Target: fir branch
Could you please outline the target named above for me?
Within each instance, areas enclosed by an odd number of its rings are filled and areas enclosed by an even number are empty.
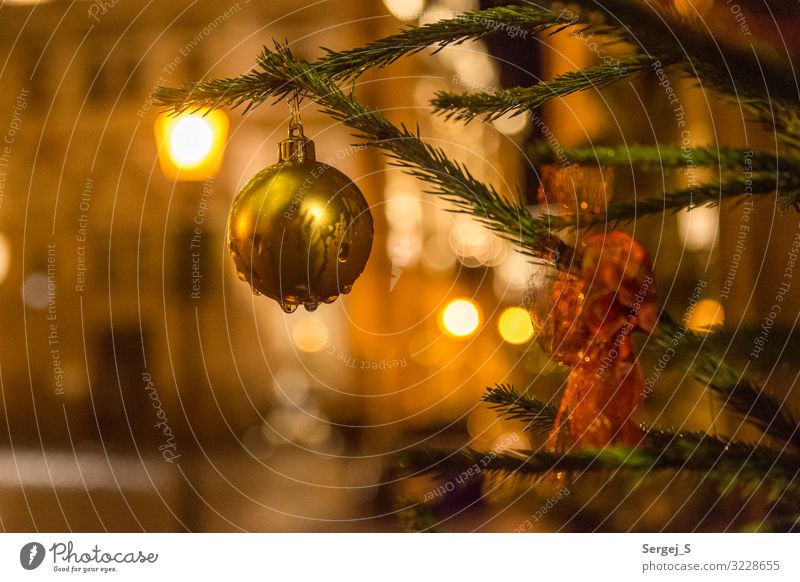
[[[800,96],[795,85],[795,76],[789,62],[764,59],[752,50],[721,44],[713,37],[705,26],[687,22],[679,22],[664,12],[657,9],[655,3],[625,0],[571,0],[569,13],[585,21],[590,19],[589,13],[601,13],[605,19],[599,27],[613,30],[613,35],[632,43],[648,54],[662,56],[662,64],[677,63],[686,74],[702,80],[727,95],[754,108],[768,106],[771,100],[776,100],[794,108],[800,107]],[[564,4],[555,0],[540,0],[536,3],[543,8],[559,10]]]
[[[387,66],[403,56],[416,53],[430,46],[436,46],[438,51],[447,46],[498,34],[513,34],[519,36],[537,33],[554,27],[565,26],[567,18],[557,12],[530,6],[502,6],[484,10],[470,11],[456,17],[421,26],[408,26],[400,32],[377,40],[359,48],[338,52],[327,49],[327,54],[309,66],[317,76],[340,82],[358,77],[370,68]],[[216,108],[225,106],[233,108],[246,104],[246,111],[261,104],[271,97],[282,98],[295,89],[304,89],[282,75],[271,74],[275,65],[272,52],[266,46],[257,61],[263,70],[254,70],[235,78],[212,79],[195,83],[186,83],[177,88],[159,87],[154,94],[159,104],[180,111],[187,109]]]
[[[583,218],[583,223],[587,225],[628,221],[646,215],[686,209],[690,210],[700,206],[715,206],[725,200],[743,196],[747,192],[753,196],[766,196],[775,194],[777,188],[780,192],[794,190],[800,182],[800,176],[781,174],[777,176],[760,174],[753,176],[752,180],[728,180],[718,183],[709,183],[665,193],[663,197],[638,199],[628,202],[617,202],[609,206],[605,214],[601,216],[591,216]]]
[[[275,51],[266,49],[258,60],[264,71],[250,74],[267,81],[261,87],[262,92],[256,95],[245,90],[248,82],[234,83],[231,88],[223,81],[209,81],[197,95],[183,90],[163,89],[160,94],[163,103],[172,105],[175,110],[230,104],[234,106],[249,100],[249,107],[270,97],[283,98],[296,91],[317,101],[327,114],[353,128],[356,136],[384,150],[398,167],[432,185],[430,192],[452,203],[455,211],[472,213],[483,224],[519,246],[520,253],[549,260],[555,231],[582,223],[587,226],[600,223],[630,220],[642,215],[717,203],[722,199],[742,195],[749,184],[738,181],[729,181],[716,186],[711,184],[670,193],[665,198],[649,199],[611,205],[606,215],[598,217],[557,217],[548,215],[533,217],[525,207],[501,196],[492,188],[475,179],[465,167],[451,160],[439,149],[422,142],[417,134],[403,126],[396,128],[381,114],[362,106],[352,93],[346,95],[329,76],[319,73],[307,62],[294,59],[288,47],[277,45]],[[753,194],[770,194],[776,188],[790,190],[797,189],[800,178],[781,173],[778,178],[759,176],[754,178],[752,186]],[[561,254],[562,260],[569,260],[570,254],[566,252]]]
[[[770,437],[793,446],[800,450],[800,427],[781,403],[751,380],[724,362],[711,336],[703,336],[682,327],[664,313],[661,318],[655,345],[664,348],[675,348],[676,340],[683,352],[691,354],[690,358],[679,359],[687,365],[694,377],[704,384],[725,406]],[[503,417],[528,422],[526,429],[536,432],[547,432],[555,424],[556,406],[518,392],[512,385],[500,384],[488,390],[483,399]],[[677,435],[661,430],[648,430],[646,434],[646,443],[656,445],[685,435]],[[700,435],[693,435],[694,440],[698,439]]]
[[[757,173],[771,173],[779,170],[800,172],[800,162],[790,158],[780,158],[775,154],[728,147],[694,147],[686,149],[682,147],[659,144],[651,145],[638,144],[573,148],[559,148],[557,152],[545,140],[536,140],[528,145],[526,152],[530,160],[536,165],[547,164],[566,161],[579,165],[626,166],[645,170],[674,169],[684,169],[690,164],[697,167],[714,167],[724,170],[744,171],[746,167]]]
[[[437,92],[431,102],[435,110],[447,119],[468,120],[480,115],[486,115],[486,119],[490,121],[512,112],[512,116],[535,110],[551,99],[590,89],[599,89],[642,72],[652,65],[655,59],[647,55],[638,54],[621,58],[617,64],[601,64],[588,67],[562,75],[549,82],[541,82],[529,87],[516,87],[491,93],[457,93],[445,91]]]
[[[403,56],[415,53],[429,46],[438,46],[437,51],[449,45],[459,44],[467,40],[477,40],[491,35],[504,34],[515,37],[524,37],[572,22],[559,13],[531,6],[515,6],[511,5],[465,12],[452,18],[420,26],[408,26],[399,33],[379,39],[360,48],[340,52],[330,51],[313,66],[322,74],[327,74],[338,80],[355,77],[362,74],[370,68],[387,66]]]
[[[800,212],[800,189],[796,189],[786,193],[779,198],[778,207],[781,212],[787,212],[792,210],[796,212]]]
[[[557,408],[552,404],[543,402],[526,394],[520,394],[511,384],[499,384],[489,389],[482,399],[486,403],[502,417],[512,420],[520,420],[527,423],[525,429],[537,432],[545,432],[551,430],[556,421]]]
[[[461,472],[477,466],[482,471],[500,474],[514,479],[527,478],[538,479],[548,474],[563,473],[622,471],[632,476],[640,476],[654,471],[691,472],[701,475],[708,482],[728,484],[734,480],[740,484],[765,485],[783,490],[790,487],[797,488],[800,483],[797,479],[800,468],[800,458],[767,447],[715,438],[707,435],[663,433],[663,438],[654,438],[637,447],[610,446],[600,449],[583,449],[566,454],[546,452],[519,451],[511,453],[483,453],[470,449],[463,449],[455,452],[419,449],[413,449],[404,453],[400,462],[401,469],[408,477],[430,472],[445,475]]]
[[[655,344],[665,348],[674,346],[674,340],[679,339],[681,349],[691,354],[691,358],[682,358],[695,378],[706,386],[725,406],[770,437],[791,445],[800,450],[800,426],[776,399],[758,386],[755,382],[725,363],[718,350],[713,344],[713,336],[702,336],[681,326],[666,314],[662,314]]]
[[[695,376],[706,385],[730,409],[772,437],[800,448],[800,429],[795,421],[771,395],[759,389],[749,380],[724,363],[712,347],[704,344],[701,336],[677,326],[665,315],[658,337],[660,345],[671,346],[674,338],[682,336],[696,356],[690,366]],[[526,430],[537,432],[547,432],[555,425],[557,408],[553,405],[519,392],[511,385],[500,384],[488,390],[482,399],[503,417],[512,420],[521,420],[527,422]],[[677,438],[685,438],[685,433],[677,434],[657,429],[646,430],[645,442],[649,445],[659,447]],[[695,434],[690,437],[698,440],[700,435]]]

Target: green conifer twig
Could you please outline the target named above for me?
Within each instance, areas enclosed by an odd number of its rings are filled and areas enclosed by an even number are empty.
[[[421,26],[408,26],[400,32],[377,40],[362,47],[340,52],[329,50],[325,56],[309,65],[315,75],[339,82],[357,77],[371,68],[389,65],[401,57],[418,52],[429,46],[436,46],[438,51],[449,45],[501,34],[526,35],[565,25],[565,18],[558,13],[531,6],[502,6],[461,14],[456,17]],[[237,77],[186,83],[177,88],[158,87],[155,96],[159,103],[179,111],[187,109],[216,108],[225,106],[234,108],[246,103],[246,110],[256,107],[271,97],[282,98],[295,89],[290,79],[272,74],[268,68],[274,65],[273,52],[265,48],[257,63],[265,70],[254,70]]]
[[[525,151],[534,165],[555,163],[564,160],[574,164],[587,165],[634,167],[644,170],[684,169],[690,166],[718,168],[724,171],[729,170],[743,171],[750,165],[751,171],[759,173],[772,173],[779,170],[800,172],[800,162],[791,158],[785,157],[778,158],[775,154],[728,147],[715,147],[711,146],[686,148],[662,144],[648,145],[637,144],[610,146],[595,145],[591,147],[569,148],[560,148],[557,152],[545,140],[537,140],[530,143]]]
[[[482,398],[493,409],[501,416],[510,420],[520,420],[526,423],[526,430],[537,432],[549,431],[556,422],[557,407],[550,403],[546,403],[525,393],[519,393],[511,384],[499,384],[492,388],[489,388]]]
[[[647,55],[633,55],[621,58],[618,64],[601,64],[587,67],[578,71],[566,73],[548,82],[541,82],[529,87],[516,87],[495,92],[457,93],[446,91],[437,92],[431,102],[437,112],[443,115],[446,119],[469,120],[480,115],[491,121],[511,112],[514,116],[537,109],[548,100],[591,89],[599,89],[642,72],[652,65],[654,59]]]
[[[446,475],[468,470],[476,465],[483,471],[500,474],[517,479],[530,478],[536,480],[548,474],[559,473],[622,471],[632,476],[642,475],[653,471],[680,471],[700,474],[707,482],[727,484],[734,478],[740,484],[748,483],[784,490],[789,487],[796,491],[799,485],[800,458],[768,447],[716,438],[705,434],[687,433],[678,435],[663,430],[638,447],[609,446],[601,449],[586,448],[565,454],[537,451],[520,451],[488,455],[471,449],[449,451],[414,449],[404,452],[400,461],[400,467],[404,475],[411,476],[427,473]]]
[[[678,358],[675,362],[683,362],[689,369],[695,378],[702,383],[728,408],[769,436],[779,441],[787,443],[800,450],[800,426],[783,405],[772,396],[759,387],[757,383],[732,367],[724,361],[715,345],[713,336],[704,336],[683,327],[664,313],[660,320],[659,332],[656,337],[656,345],[665,348],[673,348],[679,353],[690,353],[692,358]],[[674,342],[677,337],[679,341],[676,347]]]

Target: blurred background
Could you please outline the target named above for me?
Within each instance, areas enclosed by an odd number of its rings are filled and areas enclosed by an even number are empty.
[[[448,205],[424,193],[426,186],[395,169],[374,149],[357,148],[347,129],[302,103],[305,133],[316,142],[317,155],[348,175],[366,195],[376,222],[372,257],[351,294],[314,312],[288,314],[238,280],[225,246],[225,227],[231,199],[253,174],[276,162],[277,143],[285,136],[290,115],[284,102],[201,117],[165,118],[151,100],[154,86],[245,73],[265,43],[287,40],[296,55],[312,60],[324,54],[319,46],[343,51],[396,31],[403,25],[431,22],[480,5],[477,0],[261,1],[4,1],[0,7],[0,322],[0,527],[6,531],[391,531],[404,529],[404,507],[438,486],[430,478],[393,479],[393,454],[409,446],[473,446],[481,450],[538,448],[543,442],[478,403],[487,386],[506,381],[556,402],[567,372],[538,348],[524,298],[535,267],[466,216],[445,212]],[[522,156],[530,139],[541,138],[553,145],[682,142],[667,96],[653,77],[558,101],[533,120],[523,116],[462,124],[432,116],[429,100],[437,90],[485,91],[537,82],[600,60],[585,41],[570,34],[537,37],[500,35],[409,58],[358,79],[357,95],[396,123],[418,124],[422,135],[500,191],[535,207],[539,172]],[[661,303],[679,319],[693,300],[692,327],[726,322],[733,359],[746,350],[771,305],[797,225],[767,202],[756,205],[746,241],[739,238],[742,208],[730,206],[652,218],[627,226],[652,254]],[[522,484],[512,495],[498,493],[495,482],[477,479],[439,507],[445,530],[513,531],[549,501],[552,507],[532,531],[653,530],[720,530],[745,524],[763,512],[757,497],[743,507],[686,478],[658,480],[633,492],[629,484],[586,478],[552,503],[563,483]],[[677,371],[667,371],[641,411],[642,420],[745,436],[734,419],[722,419],[704,391]],[[744,123],[738,110],[676,78],[673,84],[687,113],[690,143],[770,148],[771,137]],[[616,173],[614,198],[653,195],[686,182],[686,177]],[[791,333],[799,299],[789,295],[770,339],[775,355],[797,353]],[[773,357],[752,366],[776,393],[789,394],[795,378],[787,364]],[[645,375],[655,365],[644,356]]]

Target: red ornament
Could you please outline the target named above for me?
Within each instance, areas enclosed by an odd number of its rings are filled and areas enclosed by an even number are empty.
[[[655,283],[647,254],[644,247],[624,232],[613,231],[606,234],[591,236],[584,240],[584,249],[579,271],[575,273],[561,273],[552,291],[552,311],[549,316],[548,332],[552,351],[561,362],[572,367],[565,393],[562,398],[555,425],[548,438],[548,449],[563,450],[573,445],[599,447],[615,443],[634,445],[640,441],[642,432],[630,418],[643,396],[644,378],[631,342],[631,333],[638,329],[654,331],[658,316],[655,298]]]

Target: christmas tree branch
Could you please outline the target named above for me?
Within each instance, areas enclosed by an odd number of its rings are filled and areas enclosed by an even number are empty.
[[[656,338],[656,345],[666,348],[675,348],[676,339],[681,350],[689,353],[690,357],[681,359],[697,380],[703,383],[725,406],[769,436],[793,446],[800,450],[800,426],[785,409],[784,405],[762,389],[753,381],[724,362],[717,348],[713,344],[713,336],[703,336],[687,329],[678,324],[664,313],[661,318],[659,332]]]
[[[469,120],[479,115],[485,114],[487,120],[494,120],[510,112],[516,115],[537,109],[550,99],[565,96],[573,93],[590,89],[599,89],[646,70],[652,63],[654,59],[647,55],[634,55],[621,58],[617,64],[602,64],[588,67],[562,75],[549,82],[540,82],[530,87],[518,87],[502,90],[492,93],[459,93],[439,91],[431,102],[437,112],[443,114],[446,119]]]
[[[547,452],[518,451],[511,453],[483,453],[470,449],[447,451],[413,449],[404,453],[400,466],[405,475],[412,476],[431,472],[444,476],[455,474],[478,467],[480,472],[498,473],[511,478],[539,478],[552,473],[571,473],[621,471],[634,476],[656,471],[683,471],[701,474],[706,481],[727,485],[735,480],[739,484],[769,485],[772,489],[796,488],[800,483],[797,479],[800,468],[800,458],[762,446],[720,439],[705,435],[692,433],[677,435],[669,432],[655,433],[643,444],[634,448],[611,446],[600,449],[582,449],[564,454]]]
[[[536,432],[545,432],[551,430],[556,420],[557,408],[553,404],[547,403],[523,393],[519,393],[512,385],[504,384],[498,384],[486,392],[482,399],[486,403],[502,417],[512,420],[520,420],[526,423],[525,430],[530,430]]]
[[[329,50],[325,56],[309,65],[315,75],[339,82],[357,77],[371,68],[389,65],[401,57],[418,52],[429,46],[437,46],[437,51],[449,45],[499,34],[525,36],[567,24],[566,17],[556,12],[529,6],[502,6],[460,14],[456,17],[421,26],[408,26],[399,33],[382,38],[358,48],[339,52]],[[303,89],[281,75],[270,74],[274,65],[273,52],[266,48],[257,61],[263,70],[254,70],[235,78],[213,79],[195,83],[187,83],[177,88],[159,87],[155,95],[161,105],[168,106],[176,110],[226,107],[237,107],[246,103],[246,110],[256,106],[273,97],[282,98],[296,89]]]
[[[652,2],[623,0],[575,0],[565,7],[563,3],[553,0],[541,0],[536,4],[579,22],[591,22],[587,29],[632,43],[643,52],[661,59],[653,65],[654,70],[661,70],[669,64],[674,64],[685,74],[714,89],[753,118],[759,121],[783,143],[795,149],[800,149],[800,96],[795,85],[795,76],[790,61],[764,58],[755,50],[740,48],[719,42],[704,25],[680,21]],[[592,17],[599,12],[603,18]]]
[[[441,150],[423,142],[416,133],[403,126],[397,128],[381,114],[362,105],[352,93],[346,94],[330,79],[317,73],[308,62],[294,59],[288,47],[278,45],[274,51],[265,51],[260,60],[264,73],[272,76],[275,93],[282,97],[295,90],[313,99],[324,108],[324,113],[354,129],[356,137],[384,150],[397,166],[434,187],[428,192],[452,203],[455,211],[472,214],[483,224],[519,246],[520,252],[537,258],[550,259],[554,230],[584,225],[588,227],[599,223],[630,220],[646,214],[716,203],[723,198],[743,195],[746,185],[742,182],[730,182],[720,185],[707,185],[671,193],[661,198],[613,204],[605,215],[588,217],[561,217],[546,215],[535,217],[523,206],[501,196],[495,189],[480,182],[462,165],[449,159]],[[774,180],[754,180],[752,186],[753,194],[766,194],[774,191]],[[178,111],[194,101],[190,98],[189,102],[175,105]],[[569,259],[569,254],[561,256],[564,261]]]
[[[362,106],[352,93],[346,95],[328,75],[322,74],[307,62],[295,59],[287,47],[278,45],[274,51],[266,49],[258,60],[263,71],[251,74],[264,81],[258,94],[248,93],[243,89],[250,81],[209,81],[197,95],[187,88],[177,90],[162,88],[159,92],[162,104],[173,106],[174,110],[229,104],[238,105],[249,99],[249,107],[271,97],[284,98],[295,91],[318,102],[327,114],[356,130],[356,136],[387,152],[395,165],[434,186],[430,192],[452,203],[455,211],[470,213],[486,226],[519,245],[520,252],[538,258],[550,260],[554,230],[577,226],[579,221],[584,225],[632,220],[642,215],[717,203],[722,199],[740,196],[749,188],[757,195],[770,194],[776,190],[796,190],[800,178],[782,173],[779,177],[755,176],[751,184],[735,181],[704,185],[667,194],[664,198],[649,199],[612,204],[604,216],[567,218],[544,215],[534,218],[525,207],[500,195],[492,188],[475,179],[465,167],[451,160],[439,149],[422,142],[417,134],[404,127],[396,128],[381,114]],[[561,256],[569,260],[569,252]]]
[[[800,450],[800,427],[780,402],[757,386],[754,382],[724,362],[711,336],[702,336],[675,323],[667,314],[661,316],[660,328],[655,336],[655,346],[663,348],[675,348],[677,344],[682,350],[691,354],[691,358],[682,358],[696,379],[705,384],[725,406],[770,437],[793,446]],[[500,384],[488,390],[483,399],[504,418],[527,422],[526,430],[537,432],[549,431],[555,423],[557,408],[551,404],[517,391],[512,385]],[[656,435],[663,437],[669,433],[648,431],[647,440]]]
[[[775,154],[728,147],[698,147],[686,148],[661,144],[651,145],[636,144],[612,146],[599,146],[576,148],[561,148],[556,151],[545,140],[536,140],[528,145],[526,152],[531,162],[536,165],[568,162],[581,165],[616,166],[625,166],[648,170],[673,169],[685,169],[689,166],[718,168],[722,170],[750,171],[758,173],[770,173],[778,170],[800,172],[800,162],[790,158],[780,158]]]
[[[760,58],[755,51],[722,44],[713,37],[706,26],[679,21],[658,8],[656,3],[625,0],[573,0],[564,12],[563,3],[555,0],[539,0],[536,5],[561,12],[564,16],[589,20],[589,13],[601,13],[605,19],[598,26],[612,29],[615,35],[640,47],[643,52],[660,57],[664,63],[677,63],[686,74],[697,78],[754,109],[769,107],[770,101],[779,101],[793,108],[800,106],[800,96],[794,83],[795,76],[790,63]]]
[[[718,183],[709,183],[665,193],[663,197],[647,198],[610,204],[605,214],[601,216],[588,216],[583,219],[584,226],[600,223],[608,223],[623,222],[647,215],[695,208],[701,206],[714,206],[728,199],[733,199],[748,194],[752,196],[765,196],[774,195],[776,190],[781,192],[794,190],[800,182],[800,176],[783,174],[777,175],[754,175],[752,180],[729,180]]]
[[[329,51],[327,55],[315,63],[314,67],[338,80],[358,76],[371,68],[389,65],[402,56],[415,53],[427,47],[436,45],[439,50],[447,46],[492,35],[504,34],[513,37],[526,37],[556,27],[575,23],[558,13],[532,6],[518,6],[510,5],[465,12],[451,19],[446,19],[421,26],[408,26],[399,33],[382,38],[359,48],[339,52]]]

